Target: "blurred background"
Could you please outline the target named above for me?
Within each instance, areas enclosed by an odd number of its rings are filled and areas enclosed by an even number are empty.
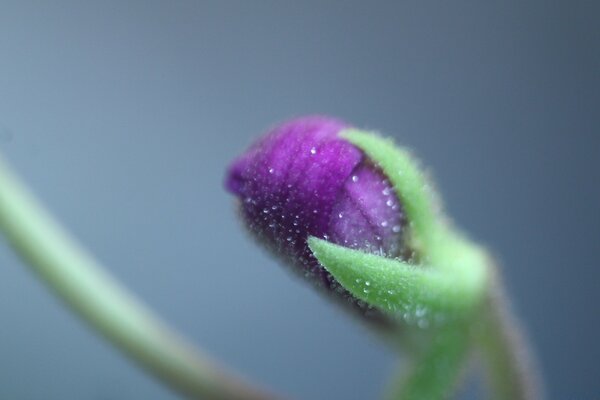
[[[598,240],[600,236],[600,116],[600,16],[598,2],[515,1],[491,2],[466,1],[324,2],[238,1],[20,2],[0,2],[0,151],[49,208],[115,275],[172,324],[213,355],[250,378],[297,399],[377,399],[397,361],[384,345],[282,268],[247,238],[234,217],[234,201],[222,188],[224,169],[255,137],[276,122],[298,115],[320,113],[341,117],[361,127],[379,130],[414,150],[434,174],[450,215],[472,236],[490,247],[503,263],[506,283],[537,352],[550,399],[592,399],[599,394],[600,333]],[[64,309],[0,240],[0,399],[175,399],[174,395],[137,369]],[[475,388],[465,389],[460,398],[478,398]]]

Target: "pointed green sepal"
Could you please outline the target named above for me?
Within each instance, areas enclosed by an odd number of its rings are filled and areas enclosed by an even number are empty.
[[[354,129],[349,129],[341,132],[341,136],[359,148],[381,168],[392,184],[398,197],[402,204],[410,225],[409,238],[411,247],[417,251],[421,257],[426,258],[428,249],[434,246],[443,232],[437,197],[432,187],[419,167],[418,163],[406,149],[396,147],[391,139],[385,139],[371,132],[367,132]]]
[[[347,290],[357,298],[364,301],[370,305],[388,312],[393,315],[402,317],[409,322],[413,321],[425,326],[440,320],[446,320],[452,316],[461,315],[473,309],[483,292],[483,288],[469,286],[480,283],[446,271],[412,265],[399,260],[387,258],[340,246],[311,236],[307,241],[311,250],[322,266]]]

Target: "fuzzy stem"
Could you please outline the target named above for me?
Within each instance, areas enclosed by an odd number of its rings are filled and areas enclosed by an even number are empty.
[[[156,316],[109,276],[99,264],[70,238],[67,234],[36,201],[0,159],[0,228],[15,250],[32,270],[76,313],[127,356],[175,390],[189,398],[215,399],[270,399],[274,398],[222,370],[159,320]]]
[[[458,321],[438,328],[431,332],[421,332],[421,336],[430,333],[431,336],[417,349],[411,353],[409,365],[404,369],[392,388],[389,398],[391,400],[428,400],[449,398],[455,390],[464,370],[465,364],[470,347],[471,335],[468,324]]]
[[[543,398],[539,374],[523,333],[511,309],[500,280],[496,275],[489,290],[489,294],[481,318],[478,337],[479,345],[486,367],[489,395],[493,400],[537,400]]]
[[[395,400],[414,400],[445,399],[450,397],[460,379],[466,358],[471,349],[476,349],[483,357],[486,369],[488,398],[495,400],[538,400],[544,398],[538,370],[517,320],[511,310],[496,270],[490,266],[486,296],[478,311],[468,315],[466,319],[440,326],[430,332],[431,336],[428,340],[410,342],[409,364],[396,381],[389,398]],[[412,331],[408,338],[413,338],[420,333]]]

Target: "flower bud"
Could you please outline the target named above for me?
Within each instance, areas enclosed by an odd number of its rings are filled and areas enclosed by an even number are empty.
[[[390,257],[400,257],[402,249],[402,236],[405,220],[401,205],[391,185],[374,161],[369,159],[356,147],[338,135],[343,130],[349,128],[345,123],[328,117],[311,116],[295,119],[278,126],[261,138],[230,166],[225,183],[227,189],[239,198],[241,215],[251,233],[276,254],[294,266],[296,270],[313,279],[315,283],[349,296],[320,265],[307,246],[308,236],[314,236],[344,246]]]

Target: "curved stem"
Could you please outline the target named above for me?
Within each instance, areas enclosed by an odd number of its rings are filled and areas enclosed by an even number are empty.
[[[495,278],[489,292],[487,303],[482,314],[482,319],[479,332],[479,344],[486,366],[489,391],[491,398],[497,400],[535,400],[543,398],[539,374],[518,322],[511,310],[499,279]]]
[[[141,366],[180,393],[191,398],[216,399],[270,399],[275,398],[245,383],[222,370],[178,335],[172,331],[107,274],[99,264],[73,241],[68,235],[43,209],[11,173],[6,165],[0,159],[0,228],[16,251],[31,268],[68,306],[108,340]]]

